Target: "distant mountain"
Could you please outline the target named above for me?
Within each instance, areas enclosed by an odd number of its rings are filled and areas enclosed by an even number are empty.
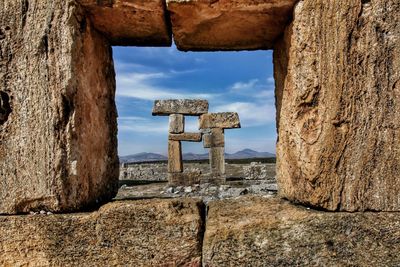
[[[120,157],[120,162],[123,163],[143,162],[160,161],[166,161],[167,157],[163,155],[154,153],[148,153],[145,152],[141,153],[125,156]],[[226,153],[225,154],[226,159],[241,159],[262,158],[273,158],[277,155],[267,152],[259,152],[249,149],[245,149],[232,154]],[[184,153],[182,158],[185,160],[197,160],[208,159],[208,153],[204,154]]]
[[[140,162],[162,161],[167,161],[167,157],[159,154],[154,153],[150,153],[142,152],[144,153],[140,153],[131,155],[123,156],[119,157],[121,163]]]
[[[197,160],[208,159],[209,157],[208,153],[204,154],[187,153],[185,153],[181,156],[183,156],[183,160]]]
[[[277,155],[267,152],[259,152],[249,149],[245,149],[232,154],[230,154],[226,153],[225,155],[226,159],[240,159],[259,158],[272,158],[276,156]]]

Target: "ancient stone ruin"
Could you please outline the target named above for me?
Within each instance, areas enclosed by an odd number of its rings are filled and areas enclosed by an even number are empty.
[[[399,216],[400,206],[400,2],[396,0],[152,0],[145,1],[126,0],[1,0],[0,5],[0,215],[0,266],[97,266],[107,264],[118,266],[223,266],[236,265],[259,266],[396,266],[400,264]],[[208,207],[195,199],[182,199],[126,201],[109,203],[118,192],[117,114],[115,106],[115,75],[111,46],[170,46],[173,40],[181,51],[200,51],[273,49],[277,118],[277,176],[280,194],[272,199],[244,198],[211,203]],[[216,159],[221,154],[222,128],[215,114],[203,114],[204,128],[211,128],[203,140]],[[171,150],[178,156],[180,137],[171,137]],[[178,114],[171,119],[177,133],[183,117]],[[58,215],[25,215],[39,211],[63,213]],[[220,160],[212,163],[217,174],[223,172]],[[180,162],[175,162],[173,167],[180,171]],[[71,212],[92,210],[86,213],[67,214]]]
[[[208,113],[209,102],[205,100],[156,100],[153,108],[152,115],[169,116],[168,154],[168,180],[170,185],[188,185],[200,183],[200,177],[201,173],[195,172],[184,172],[183,167],[181,141],[198,142],[204,141],[204,147],[209,148],[210,172],[208,182],[217,183],[225,183],[225,149],[224,129],[240,128],[240,123],[238,114],[234,112],[216,113]],[[199,128],[203,132],[193,133],[185,132],[185,116],[199,116]]]

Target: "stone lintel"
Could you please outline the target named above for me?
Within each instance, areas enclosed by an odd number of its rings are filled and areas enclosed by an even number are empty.
[[[199,127],[200,129],[215,128],[228,129],[237,128],[241,128],[239,117],[237,113],[235,112],[223,112],[221,113],[211,113],[205,114],[200,116],[199,122],[200,126]]]
[[[186,171],[182,173],[168,173],[168,184],[171,186],[188,186],[196,184],[199,184],[201,180],[201,172],[199,171]]]
[[[137,46],[171,46],[172,42],[171,33],[168,26],[169,24],[166,19],[166,10],[164,0],[151,0],[143,1],[121,0],[108,1],[88,0],[77,0],[88,12],[92,22],[97,30],[106,36],[112,45]]]
[[[185,121],[185,117],[181,114],[171,114],[169,117],[169,133],[176,134],[180,134],[184,132]]]
[[[277,38],[283,34],[285,28],[290,21],[294,4],[299,0],[266,0],[262,1],[246,0],[221,0],[217,1],[203,0],[167,0],[167,8],[170,14],[174,39],[178,49],[185,51],[238,50],[272,49]]]
[[[224,147],[225,145],[224,134],[224,130],[220,128],[212,128],[210,132],[210,133],[204,135],[203,142],[203,144],[204,148],[219,147]]]
[[[168,172],[171,173],[179,173],[183,172],[182,154],[181,147],[181,142],[179,141],[173,141],[169,140],[168,143]]]
[[[200,133],[191,133],[185,132],[187,133],[175,134],[169,134],[169,140],[179,141],[196,142],[201,142],[202,140],[202,134]]]
[[[212,177],[214,175],[225,175],[225,162],[224,147],[211,147],[209,153],[210,167]]]
[[[156,100],[154,103],[152,114],[157,115],[166,116],[172,114],[179,114],[192,116],[196,116],[204,114],[208,112],[208,100],[190,99],[177,99],[175,100]]]

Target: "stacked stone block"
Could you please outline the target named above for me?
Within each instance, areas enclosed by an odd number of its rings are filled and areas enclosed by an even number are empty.
[[[225,112],[223,113],[213,113],[205,114],[201,116],[199,122],[201,130],[205,131],[204,139],[203,143],[204,147],[210,149],[209,153],[210,169],[211,173],[210,177],[211,181],[216,182],[222,183],[226,181],[225,172],[225,145],[224,130],[227,129],[240,128],[240,122],[238,114],[234,112]]]
[[[202,138],[202,133],[185,133],[185,115],[192,116],[196,116],[204,114],[208,112],[208,102],[205,100],[157,100],[154,104],[152,115],[169,116],[169,126],[168,149],[168,180],[171,185],[182,185],[198,183],[200,178],[201,173],[195,172],[183,172],[182,152],[181,141],[194,142],[201,142]]]
[[[168,160],[168,180],[170,185],[188,185],[200,182],[201,173],[197,172],[184,172],[183,168],[181,141],[196,142],[201,142],[204,132],[204,147],[209,149],[210,169],[211,173],[208,181],[218,183],[225,182],[225,164],[224,149],[225,145],[224,136],[224,129],[240,128],[240,123],[238,114],[233,112],[217,113],[208,113],[208,102],[205,100],[155,100],[152,115],[169,116]],[[185,121],[185,115],[192,116],[200,116],[199,121],[199,127],[202,132],[196,133],[187,133],[184,131]]]

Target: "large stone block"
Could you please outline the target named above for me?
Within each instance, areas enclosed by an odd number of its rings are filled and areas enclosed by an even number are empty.
[[[172,114],[180,114],[184,115],[195,116],[207,113],[209,105],[207,100],[178,99],[176,100],[155,100],[152,113],[154,115],[164,115],[164,116]]]
[[[367,212],[363,213],[329,212],[314,211],[304,207],[292,205],[285,201],[274,198],[243,197],[233,200],[229,200],[210,202],[208,211],[205,235],[203,245],[203,266],[400,266],[400,212]]]
[[[201,201],[190,199],[178,199],[174,200],[150,200],[115,202],[105,205],[98,211],[89,213],[57,215],[13,216],[0,216],[0,266],[7,266],[200,266],[203,224],[202,217],[203,208]]]
[[[171,173],[179,173],[183,171],[182,152],[181,142],[179,141],[175,141],[169,140],[168,143],[168,172]]]
[[[200,129],[217,128],[226,129],[239,128],[241,127],[239,117],[237,113],[235,112],[222,112],[220,113],[211,113],[205,114],[200,116],[199,122],[200,126],[199,127]]]
[[[78,0],[79,3],[87,10],[94,25],[98,31],[105,35],[112,45],[139,46],[170,46],[172,42],[171,33],[168,26],[165,4],[164,0],[148,0],[144,1],[136,0],[116,0],[110,1],[88,0]]]
[[[225,157],[224,152],[225,154],[225,148],[223,147],[211,147],[210,150],[209,155],[209,159],[211,172],[212,176],[213,174],[218,175],[224,175],[225,173]]]
[[[170,115],[169,116],[169,133],[178,134],[180,134],[184,132],[185,124],[185,117],[181,114],[172,114]]]
[[[167,7],[171,17],[174,39],[178,49],[186,51],[189,50],[242,50],[271,49],[277,39],[283,32],[291,17],[293,7],[297,0],[221,0],[217,1],[207,0],[167,0]]]
[[[203,144],[204,148],[219,147],[225,147],[225,139],[224,130],[220,128],[212,128],[214,129],[210,129],[210,132],[204,135],[203,142]]]
[[[349,1],[303,0],[296,5],[293,24],[288,28],[284,37],[276,46],[274,59],[277,94],[277,111],[279,123],[277,153],[277,177],[281,195],[293,201],[330,210],[356,211],[363,210],[388,211],[400,211],[400,112],[400,16],[400,3],[396,0]]]
[[[2,116],[0,124],[0,213],[10,214],[32,210],[73,211],[111,199],[117,193],[118,171],[116,110],[114,100],[115,82],[111,48],[108,42],[94,30],[89,20],[85,19],[83,10],[73,0],[40,0],[22,1],[6,0],[0,2],[0,88]]]

